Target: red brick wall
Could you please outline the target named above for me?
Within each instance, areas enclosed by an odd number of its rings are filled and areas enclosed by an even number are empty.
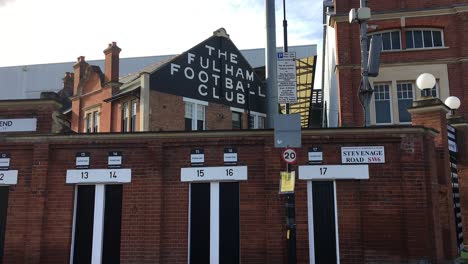
[[[37,118],[37,128],[35,132],[14,132],[14,134],[22,133],[26,134],[37,133],[52,133],[52,126],[53,122],[52,117],[53,112],[59,111],[62,106],[60,103],[54,100],[5,100],[0,102],[0,118],[3,119],[35,118]],[[8,133],[6,133],[0,133],[4,135]]]
[[[124,168],[132,168],[132,183],[124,185],[122,219],[121,263],[186,263],[188,248],[188,183],[180,183],[180,167],[189,167],[189,155],[192,148],[205,148],[206,166],[221,166],[224,147],[236,146],[238,150],[239,164],[248,166],[249,180],[240,184],[241,263],[286,263],[285,216],[284,199],[278,194],[279,172],[286,167],[280,158],[281,150],[273,147],[273,132],[253,131],[248,134],[232,131],[221,137],[183,133],[159,134],[129,134],[60,136],[34,139],[18,144],[15,137],[1,144],[2,151],[10,152],[12,157],[11,169],[19,169],[19,184],[11,187],[5,248],[5,263],[67,263],[70,256],[74,187],[65,184],[66,170],[74,168],[76,151],[87,151],[91,153],[91,168],[105,168],[108,151],[121,150],[124,156]],[[304,132],[303,148],[297,149],[299,166],[306,164],[308,146],[323,146],[325,164],[340,164],[340,146],[385,146],[386,164],[370,164],[370,180],[343,180],[337,182],[338,216],[341,263],[404,263],[425,258],[437,263],[441,259],[442,245],[451,244],[442,238],[441,225],[436,222],[439,218],[437,190],[432,187],[437,184],[437,165],[433,137],[426,129],[394,129],[390,131],[343,129],[338,134],[333,130]],[[298,263],[308,263],[308,239],[306,182],[298,180],[296,185],[297,247]]]
[[[460,28],[468,27],[468,19],[464,12],[447,15],[426,16],[411,17],[411,13],[405,14],[405,24],[403,28],[400,19],[393,19],[371,20],[370,24],[379,26],[376,32],[393,29],[401,29],[401,37],[402,51],[382,52],[381,57],[381,66],[398,63],[425,64],[437,62],[447,64],[449,71],[450,94],[459,97],[462,102],[460,112],[464,117],[468,113],[464,106],[468,103],[468,98],[465,94],[468,89],[464,89],[468,80],[467,74],[462,74],[468,70],[467,63],[461,60],[468,56],[468,48],[464,43],[468,43],[468,34],[460,34]],[[359,86],[361,60],[359,26],[355,24],[350,24],[346,21],[335,23],[336,32],[338,75],[340,102],[340,110],[341,126],[347,126],[351,125],[358,126],[363,123],[362,112],[355,104],[359,104],[356,90]],[[405,50],[405,35],[403,31],[407,28],[431,28],[442,29],[444,33],[444,43],[446,48],[439,49]],[[453,4],[466,4],[466,2],[452,0],[436,1],[419,0],[421,1],[388,1],[381,3],[369,2],[369,6],[375,15],[379,14],[397,12],[408,12],[433,8],[449,7]],[[359,7],[359,1],[335,1],[337,14],[344,15],[348,13],[351,8]],[[350,97],[355,102],[348,102]]]
[[[467,2],[463,0],[439,0],[435,1],[429,0],[414,0],[410,1],[385,1],[381,2],[367,1],[366,6],[370,7],[373,12],[384,12],[390,10],[400,11],[409,9],[416,10],[422,10],[432,8],[449,7],[455,4],[464,4]],[[335,0],[335,7],[336,13],[341,14],[348,13],[351,8],[360,8],[360,0],[355,0],[343,1]]]
[[[185,104],[182,97],[161,92],[151,91],[150,94],[150,131],[178,131],[185,130]],[[232,129],[232,112],[229,106],[212,103],[208,103],[205,109],[205,119],[206,121],[205,126],[206,130],[228,130]],[[244,113],[242,117],[243,129],[247,128],[248,123],[247,113]]]

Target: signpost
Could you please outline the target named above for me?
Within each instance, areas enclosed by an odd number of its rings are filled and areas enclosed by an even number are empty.
[[[282,104],[297,103],[297,98],[296,75],[296,57],[295,52],[279,52],[277,58],[277,73],[278,95],[278,103]]]
[[[282,156],[283,159],[286,163],[291,164],[292,164],[296,162],[296,158],[297,156],[296,152],[292,149],[291,148],[287,148],[283,151]]]

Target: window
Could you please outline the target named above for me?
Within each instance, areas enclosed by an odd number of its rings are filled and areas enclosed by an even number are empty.
[[[135,132],[136,130],[136,122],[137,106],[137,102],[138,101],[134,100],[130,103],[132,104],[131,110],[130,125],[130,130],[131,132]]]
[[[392,122],[391,111],[390,84],[376,84],[374,87],[375,110],[376,116],[376,123],[379,124],[388,124]]]
[[[405,32],[406,40],[406,49],[427,48],[442,47],[444,46],[443,41],[443,37],[442,30],[434,29],[416,29],[412,30],[408,30]]]
[[[437,95],[439,94],[438,89],[439,91],[438,86],[438,85],[436,82],[436,84],[431,90],[430,88],[429,96],[431,96],[435,98],[436,98],[440,97]],[[422,97],[426,96],[424,90],[421,90],[420,96]]]
[[[236,112],[232,112],[232,129],[237,130],[242,129],[242,113]]]
[[[249,124],[249,128],[252,129],[264,129],[265,127],[266,115],[261,113],[254,112],[250,112]]]
[[[99,110],[98,110],[96,108],[89,110],[85,111],[85,124],[84,131],[87,133],[95,133],[99,132],[100,114]]]
[[[122,127],[121,131],[124,132],[129,132],[129,126],[128,128],[129,122],[129,104],[128,102],[124,102],[122,105]]]
[[[93,114],[93,131],[94,133],[98,132],[99,119],[99,115],[98,111],[94,111]]]
[[[399,124],[406,124],[411,122],[411,115],[407,109],[412,106],[415,96],[415,85],[413,81],[391,81],[393,82],[379,83],[375,83],[373,87],[374,91],[373,97],[374,101],[372,106],[373,108],[373,115],[372,119],[374,123],[378,125]]]
[[[398,109],[399,117],[399,121],[400,123],[411,122],[411,116],[407,109],[412,106],[413,98],[413,84],[411,83],[398,83],[397,86]]]
[[[136,123],[137,113],[137,108],[138,102],[137,100],[133,100],[131,101],[123,102],[121,112],[122,110],[122,117],[121,115],[122,120],[121,125],[122,126],[121,131],[124,132],[135,132],[137,129]]]
[[[385,32],[372,34],[369,39],[368,45],[370,46],[372,36],[381,36],[382,38],[382,49],[383,51],[396,50],[401,50],[401,42],[400,31],[391,31],[389,32]]]
[[[197,130],[205,130],[205,108],[208,104],[205,102],[197,100],[190,99],[188,98],[184,98],[185,104],[185,129],[186,131]]]
[[[86,116],[86,133],[91,133],[92,131],[92,124],[91,113],[87,113]]]

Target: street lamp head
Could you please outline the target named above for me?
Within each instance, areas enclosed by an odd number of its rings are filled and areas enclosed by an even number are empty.
[[[428,73],[424,73],[420,75],[419,76],[416,81],[417,87],[422,90],[428,89],[432,89],[436,84],[436,80],[434,76],[432,74]]]
[[[451,96],[447,98],[444,103],[451,109],[454,110],[458,109],[460,107],[461,103],[459,98],[455,96]]]

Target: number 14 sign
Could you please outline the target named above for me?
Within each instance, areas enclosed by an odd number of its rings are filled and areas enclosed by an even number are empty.
[[[78,169],[73,170],[67,170],[66,183],[71,184],[89,184],[110,183],[108,184],[117,183],[127,183],[131,182],[131,169]]]

